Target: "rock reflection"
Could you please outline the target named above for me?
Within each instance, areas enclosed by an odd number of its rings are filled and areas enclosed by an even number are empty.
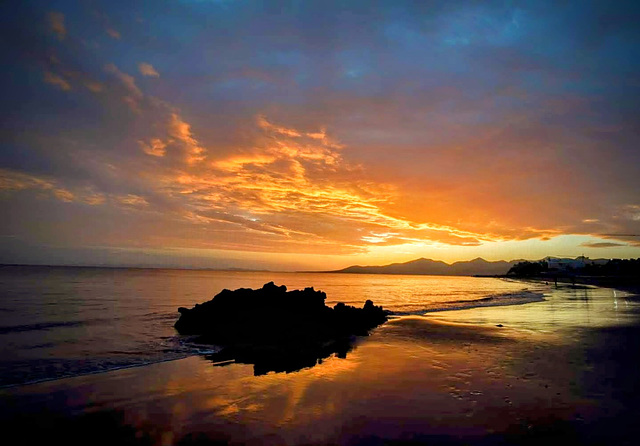
[[[204,357],[212,362],[214,366],[226,366],[233,363],[250,364],[254,365],[254,376],[264,375],[270,372],[283,373],[289,373],[316,366],[326,359],[333,355],[339,358],[346,359],[348,353],[355,348],[355,337],[350,337],[337,340],[326,345],[309,345],[303,348],[299,345],[292,345],[267,348],[263,346],[257,347],[250,345],[238,345],[225,348],[219,352]]]

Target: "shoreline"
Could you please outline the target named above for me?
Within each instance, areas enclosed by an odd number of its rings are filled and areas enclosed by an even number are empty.
[[[571,278],[564,276],[560,276],[556,282],[564,286],[585,285],[601,288],[614,289],[628,293],[633,296],[640,297],[640,278],[635,277],[597,276],[575,276]],[[543,283],[550,284],[554,281],[554,277],[540,276],[523,276],[519,277],[503,275],[505,276],[494,276],[498,278],[508,279],[527,283],[531,282],[539,284]]]
[[[138,368],[143,368],[152,365],[166,362],[177,361],[194,356],[198,356],[201,354],[193,353],[179,357],[173,358],[160,359],[144,363],[140,363],[120,366],[115,367],[104,370],[98,370],[83,372],[71,375],[56,377],[52,377],[34,380],[21,383],[10,384],[4,385],[0,385],[0,393],[4,390],[12,389],[25,386],[29,386],[52,382],[85,377],[85,376],[89,376],[112,373],[117,371]]]

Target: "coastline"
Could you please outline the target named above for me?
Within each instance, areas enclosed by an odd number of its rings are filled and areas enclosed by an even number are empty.
[[[564,276],[557,277],[557,283],[563,286],[568,286],[583,285],[602,288],[614,289],[631,294],[635,300],[640,298],[640,278],[631,276],[583,276],[578,275],[570,277]],[[554,277],[550,276],[514,276],[504,275],[502,276],[492,276],[498,278],[509,279],[527,283],[532,282],[537,284],[554,282]]]
[[[370,337],[360,338],[345,358],[331,357],[318,366],[291,373],[272,373],[256,378],[250,365],[233,364],[214,366],[203,357],[196,356],[151,365],[0,390],[3,407],[3,430],[22,437],[25,445],[60,437],[68,444],[189,444],[332,444],[349,445],[412,444],[527,444],[534,441],[573,441],[591,445],[612,441],[629,444],[638,433],[635,421],[640,414],[635,404],[639,396],[635,348],[640,335],[637,304],[604,288],[576,289],[564,286],[555,291],[550,286],[546,301],[506,307],[487,307],[399,317],[374,330]]]

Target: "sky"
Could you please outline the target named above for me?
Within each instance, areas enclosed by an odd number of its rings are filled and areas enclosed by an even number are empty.
[[[539,259],[548,256],[606,258],[640,258],[640,3],[621,1],[234,1],[230,0],[118,1],[40,1],[0,2],[1,105],[0,138],[0,263],[246,268],[285,270],[327,270],[358,264],[385,264],[423,257],[452,262],[482,257],[488,260]]]

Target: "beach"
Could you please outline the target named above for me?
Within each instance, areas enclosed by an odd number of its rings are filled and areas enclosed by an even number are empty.
[[[271,373],[255,376],[252,364],[213,364],[202,355],[105,372],[1,389],[3,431],[18,444],[38,444],[58,438],[69,444],[127,444],[368,445],[391,444],[531,444],[535,443],[634,444],[639,431],[637,342],[640,337],[639,306],[631,294],[609,288],[549,286],[542,301],[516,305],[473,308],[395,317],[366,336],[357,339],[345,357],[331,356],[315,366],[290,373]]]
[[[160,446],[207,445],[261,446],[516,445],[640,445],[640,1],[466,1],[178,0],[166,1],[0,1],[3,56],[0,149],[0,442],[5,445]]]

